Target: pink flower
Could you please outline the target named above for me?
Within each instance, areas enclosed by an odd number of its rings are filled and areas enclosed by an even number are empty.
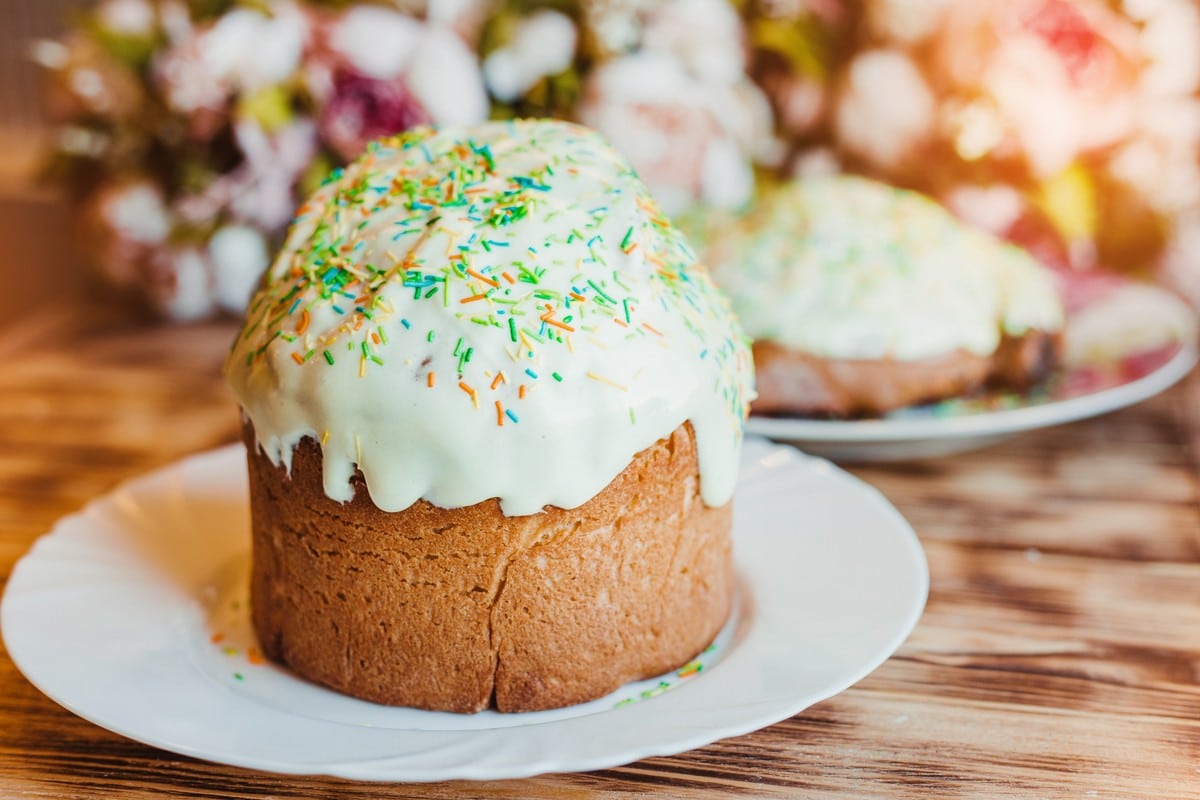
[[[667,214],[680,214],[697,200],[721,208],[736,208],[749,201],[753,186],[752,159],[770,144],[770,109],[764,96],[747,80],[730,85],[706,83],[686,71],[682,63],[667,53],[646,50],[605,62],[589,74],[579,112],[581,121],[603,133],[631,162]]]
[[[301,118],[280,129],[269,133],[251,119],[238,120],[233,127],[234,139],[242,155],[242,161],[227,173],[215,176],[199,191],[176,198],[171,209],[181,221],[194,226],[207,227],[215,220],[232,219],[252,225],[271,235],[279,234],[291,219],[296,205],[295,188],[302,174],[311,164],[317,149],[316,126],[310,119]]]
[[[266,239],[261,231],[253,227],[244,225],[230,225],[221,228],[209,239],[208,254],[212,275],[212,295],[217,306],[226,311],[236,314],[243,313],[268,264],[270,256]]]
[[[309,30],[308,19],[299,6],[288,0],[275,0],[264,10],[253,8],[236,8],[206,27],[193,29],[186,15],[177,9],[169,27],[171,46],[156,57],[153,67],[154,76],[171,109],[190,114],[202,109],[223,110],[236,94],[248,94],[285,82],[299,69]]]
[[[244,158],[243,162],[226,177],[229,187],[229,207],[234,217],[251,223],[269,232],[281,231],[294,214],[296,202],[294,188],[302,172],[309,166],[317,148],[314,122],[302,118],[279,130],[270,133],[248,120],[240,120],[234,127],[235,137]]]
[[[745,32],[738,14],[722,0],[670,0],[660,3],[638,2],[602,13],[598,5],[592,9],[591,36],[596,39],[598,22],[612,23],[608,45],[613,45],[623,37],[636,32],[636,41],[626,42],[627,53],[602,60],[587,72],[578,113],[579,120],[603,133],[631,162],[667,214],[679,215],[696,202],[723,209],[739,208],[749,201],[754,185],[753,162],[777,162],[782,152],[774,136],[771,106],[762,91],[746,76]],[[618,31],[625,23],[635,24],[630,30]]]
[[[809,133],[822,121],[827,109],[827,92],[822,82],[786,69],[764,69],[757,75],[759,83],[772,102],[777,120],[782,129],[793,136],[799,136]]]
[[[898,172],[913,162],[913,156],[932,134],[936,107],[933,92],[914,62],[903,51],[896,49],[867,50],[855,58],[848,70],[835,111],[834,124],[839,141],[846,150],[876,167]]]
[[[121,289],[138,289],[142,276],[142,270],[152,253],[165,244],[172,228],[172,220],[160,188],[149,180],[140,178],[102,184],[84,199],[77,219],[92,267],[99,271],[108,282]]]
[[[1200,210],[1193,209],[1190,213],[1186,213],[1175,219],[1171,236],[1158,269],[1158,276],[1166,283],[1188,300],[1195,308],[1200,309],[1200,249]]]
[[[502,102],[509,103],[519,98],[545,77],[559,74],[569,67],[575,55],[578,33],[572,20],[562,13],[548,9],[541,9],[517,21],[511,39],[502,46],[489,53],[483,64],[485,81],[494,96]]]
[[[394,83],[422,109],[429,120],[441,124],[473,124],[487,118],[488,103],[478,57],[452,30],[385,7],[368,5],[355,5],[338,17],[325,20],[319,27],[314,56],[307,68],[309,82],[319,104],[328,103],[337,91],[336,81],[343,71],[354,77]],[[395,108],[397,95],[379,87],[370,87],[354,81],[347,88],[347,92],[377,96],[386,106]]]
[[[1097,0],[975,0],[951,5],[934,41],[934,65],[962,102],[946,123],[959,129],[951,134],[959,138],[959,153],[969,158],[991,153],[1022,157],[1036,177],[1047,177],[1068,166],[1078,155],[1109,146],[1128,134],[1135,120],[1135,97],[1140,59],[1136,26]]]
[[[334,75],[332,95],[322,110],[319,126],[321,137],[343,158],[348,160],[358,155],[368,141],[380,136],[399,132],[431,121],[430,116],[409,90],[403,79],[378,79],[344,68]]]
[[[151,305],[158,314],[177,322],[190,322],[210,317],[217,311],[213,291],[213,279],[211,265],[205,251],[199,247],[179,246],[167,246],[154,251],[147,265],[145,294]]]

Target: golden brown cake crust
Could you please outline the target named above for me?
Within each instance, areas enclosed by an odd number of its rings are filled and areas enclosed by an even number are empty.
[[[602,696],[629,681],[663,673],[686,662],[710,643],[729,615],[733,591],[729,504],[712,509],[701,502],[694,432],[687,423],[643,452],[596,497],[574,510],[549,507],[539,515],[504,517],[495,499],[460,509],[442,509],[422,500],[402,512],[383,512],[373,505],[358,475],[354,500],[342,505],[323,493],[320,448],[307,438],[295,450],[291,476],[258,451],[251,426],[245,428],[250,474],[253,541],[252,618],[264,653],[309,679],[365,700],[427,709],[472,712],[491,706],[505,712],[557,708]]]
[[[1045,377],[1058,362],[1061,336],[1033,330],[1020,337],[1004,336],[993,356],[979,356],[960,349],[944,356],[908,361],[885,359],[823,359],[764,340],[753,343],[758,398],[751,405],[752,414],[830,414],[838,416],[875,415],[918,403],[935,401],[964,394],[988,383],[1022,391]]]

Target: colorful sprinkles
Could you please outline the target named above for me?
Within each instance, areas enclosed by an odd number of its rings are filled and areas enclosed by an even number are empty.
[[[528,384],[509,380],[510,374],[562,386],[587,378],[607,391],[631,393],[641,378],[631,367],[594,369],[588,350],[610,350],[623,340],[643,339],[680,357],[704,361],[697,353],[715,353],[717,362],[707,365],[737,431],[744,417],[750,368],[747,350],[728,309],[677,229],[664,217],[630,168],[596,134],[568,123],[523,121],[454,132],[425,127],[375,142],[356,163],[335,172],[298,214],[284,251],[251,306],[239,340],[246,366],[281,356],[302,370],[341,369],[338,347],[353,355],[358,378],[395,363],[425,359],[415,378],[431,391],[442,389],[434,370],[454,372],[450,383],[475,410],[480,410],[480,389],[493,393],[495,426],[520,424],[519,404],[529,395]],[[559,357],[544,369],[547,354],[568,353],[567,369]],[[727,331],[723,341],[712,341],[713,331]],[[666,324],[674,315],[683,318],[684,325]]]

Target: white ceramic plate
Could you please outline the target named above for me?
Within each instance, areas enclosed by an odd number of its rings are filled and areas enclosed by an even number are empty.
[[[1140,402],[1164,391],[1187,374],[1198,361],[1195,342],[1183,342],[1174,347],[1132,357],[1102,372],[1077,370],[1054,376],[1049,387],[1028,397],[994,391],[977,397],[902,410],[877,419],[835,420],[789,417],[750,417],[746,432],[793,443],[807,452],[841,461],[882,461],[932,457],[984,447],[1022,432],[1089,418]]]
[[[923,609],[929,581],[924,556],[909,525],[878,492],[823,461],[759,440],[749,440],[735,502],[735,554],[739,575],[739,602],[729,625],[696,663],[661,678],[630,685],[599,701],[549,712],[463,716],[373,705],[311,685],[256,657],[246,614],[245,591],[249,542],[244,450],[237,445],[192,457],[128,483],[57,524],[14,568],[0,611],[4,640],[16,665],[37,687],[69,710],[105,728],[163,749],[216,762],[278,772],[392,781],[495,779],[612,767],[650,756],[675,753],[773,724],[845,689],[879,666],[904,641]]]

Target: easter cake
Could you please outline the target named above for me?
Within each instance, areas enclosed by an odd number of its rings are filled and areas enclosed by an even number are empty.
[[[988,383],[1023,391],[1045,377],[1058,361],[1065,313],[1051,274],[1023,250],[962,224],[934,201],[915,193],[854,176],[838,175],[796,180],[766,193],[749,213],[715,234],[706,255],[716,281],[727,291],[747,333],[753,338],[758,394],[752,409],[759,414],[876,415],[904,406],[960,395]]]
[[[264,654],[310,680],[374,702],[445,711],[532,711],[583,702],[683,664],[709,644],[729,616],[734,588],[730,537],[732,497],[753,370],[748,346],[725,300],[625,161],[594,132],[567,123],[531,119],[462,128],[421,128],[374,143],[361,158],[333,176],[302,208],[252,304],[225,368],[241,406],[249,461],[252,529],[251,617]]]

